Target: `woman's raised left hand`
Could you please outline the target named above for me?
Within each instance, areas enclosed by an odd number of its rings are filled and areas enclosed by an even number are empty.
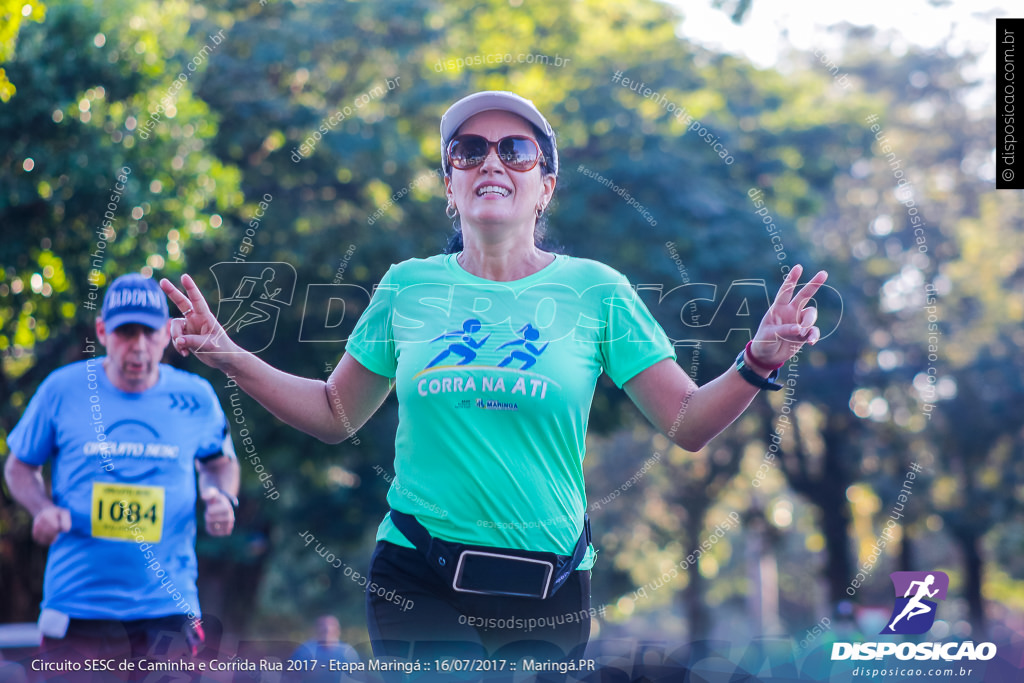
[[[806,305],[829,276],[826,271],[819,271],[812,279],[797,290],[797,284],[804,268],[797,264],[788,273],[776,296],[755,333],[748,358],[756,366],[766,371],[782,365],[798,352],[805,343],[814,344],[820,339],[821,333],[815,325],[817,318],[817,308]]]

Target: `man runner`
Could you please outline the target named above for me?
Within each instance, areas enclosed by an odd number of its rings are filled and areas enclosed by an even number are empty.
[[[53,662],[142,656],[174,640],[194,656],[203,638],[196,584],[196,473],[198,469],[208,533],[226,537],[233,529],[239,471],[226,418],[208,381],[160,362],[170,338],[167,300],[154,280],[130,273],[117,279],[108,288],[96,327],[97,342],[106,347],[107,356],[77,362],[56,370],[43,381],[8,440],[10,452],[4,469],[11,495],[31,513],[33,539],[49,547],[39,623],[45,657]],[[48,495],[41,468],[51,462],[52,493]]]

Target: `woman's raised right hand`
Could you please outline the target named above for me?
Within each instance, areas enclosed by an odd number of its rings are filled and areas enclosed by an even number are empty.
[[[170,322],[170,335],[173,346],[183,357],[192,353],[204,363],[212,367],[220,367],[228,359],[225,354],[244,352],[241,348],[231,340],[208,306],[207,302],[192,278],[187,274],[182,274],[181,282],[184,293],[166,278],[160,279],[160,287],[185,316],[181,318],[172,318]]]

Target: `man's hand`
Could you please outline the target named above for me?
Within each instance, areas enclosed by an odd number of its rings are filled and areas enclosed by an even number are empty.
[[[231,534],[235,522],[234,509],[229,499],[220,491],[213,487],[206,487],[201,494],[205,505],[205,523],[207,532],[214,536],[226,536]]]
[[[53,543],[60,533],[71,530],[71,515],[68,509],[52,505],[40,511],[33,519],[32,534],[33,538],[37,543],[47,546]]]

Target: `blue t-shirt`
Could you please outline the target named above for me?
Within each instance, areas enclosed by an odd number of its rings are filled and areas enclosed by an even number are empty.
[[[108,380],[101,357],[71,364],[52,373],[40,386],[8,440],[10,452],[28,465],[39,466],[52,460],[52,492],[54,504],[71,510],[72,530],[60,534],[50,548],[45,572],[43,606],[80,619],[142,619],[181,614],[200,615],[196,586],[195,523],[196,489],[195,460],[216,457],[231,449],[226,419],[211,385],[201,377],[161,364],[157,385],[139,394],[120,391]]]

